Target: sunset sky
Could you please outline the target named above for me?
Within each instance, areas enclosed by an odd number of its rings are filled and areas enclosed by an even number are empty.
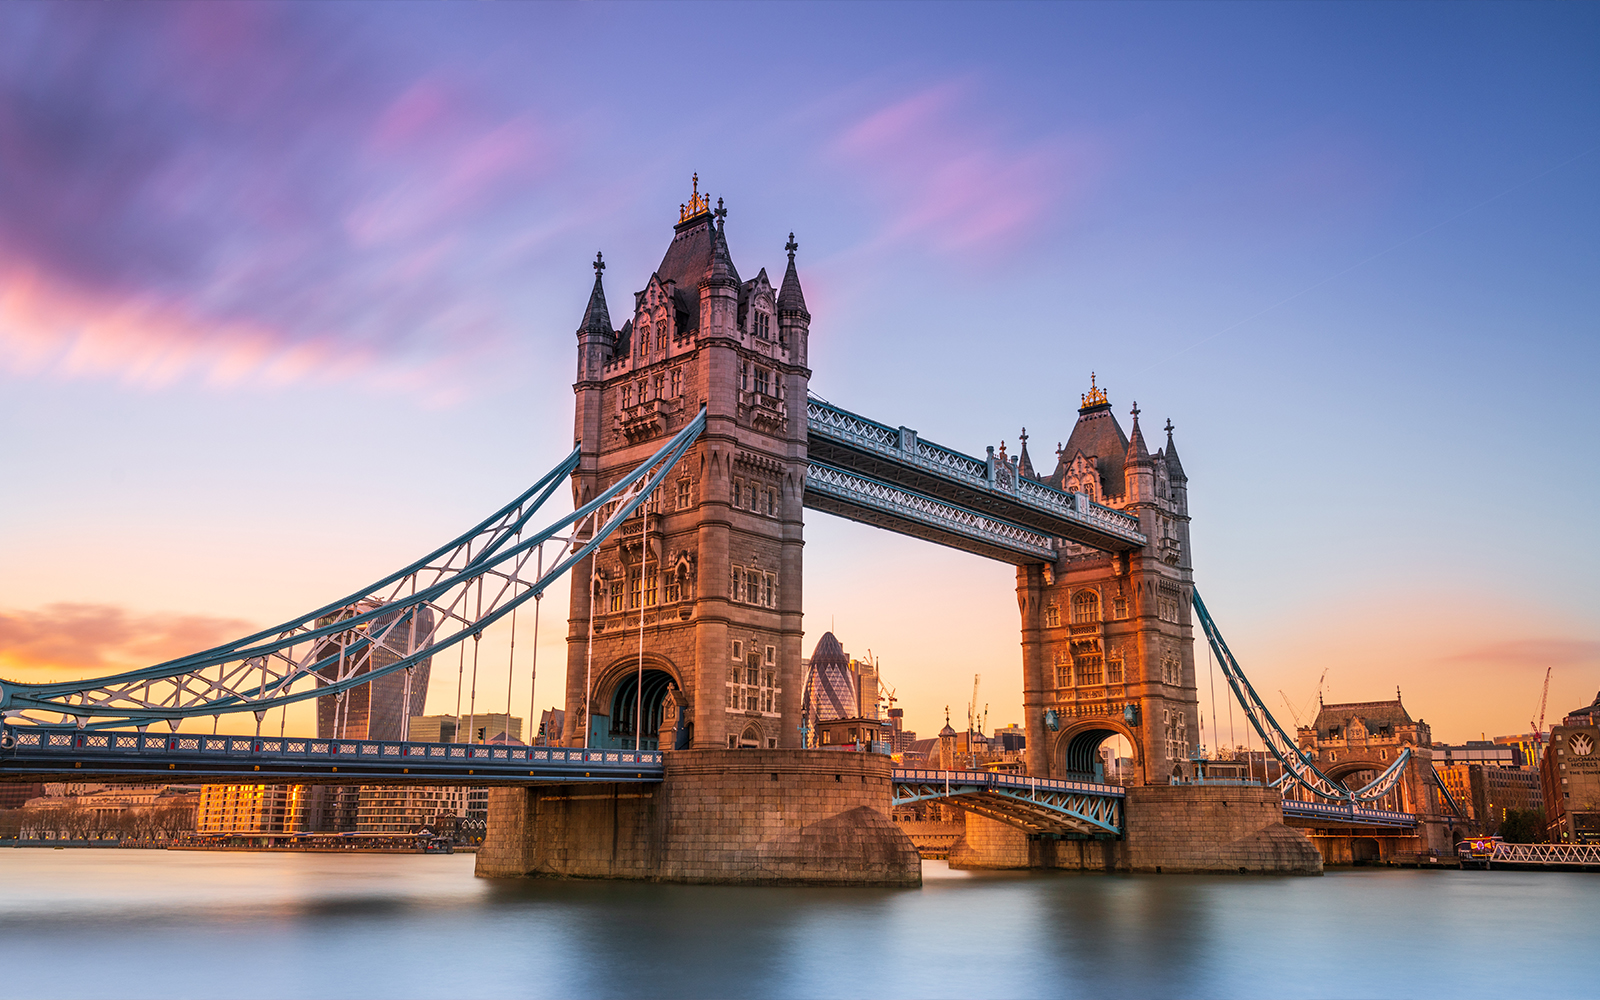
[[[1600,459],[1592,446],[1600,411],[1600,13],[1596,5],[732,5],[4,5],[0,23],[0,678],[81,677],[147,664],[292,617],[388,573],[477,522],[565,456],[571,433],[575,333],[601,249],[613,317],[659,261],[693,174],[728,206],[727,237],[741,273],[778,272],[791,229],[812,320],[813,391],[837,404],[972,454],[1028,431],[1034,462],[1051,467],[1093,370],[1122,420],[1137,399],[1149,430],[1171,418],[1190,483],[1196,583],[1262,695],[1312,706],[1321,672],[1328,701],[1394,697],[1450,741],[1526,731],[1549,666],[1553,720],[1600,689]],[[806,652],[831,625],[852,654],[873,650],[912,727],[928,734],[964,710],[977,672],[993,726],[1022,720],[1014,569],[810,512],[806,528]],[[566,592],[545,600],[537,705],[560,703]],[[479,705],[504,710],[506,661],[491,636]],[[430,711],[454,711],[454,669],[436,663]],[[513,713],[530,702],[521,634]],[[1202,704],[1211,726],[1205,651],[1198,648]]]

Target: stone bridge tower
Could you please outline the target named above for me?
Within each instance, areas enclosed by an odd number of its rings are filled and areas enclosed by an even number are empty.
[[[798,747],[801,696],[802,503],[807,457],[808,320],[795,262],[796,245],[790,235],[787,271],[776,289],[765,271],[742,281],[726,246],[722,202],[713,212],[696,179],[659,267],[633,297],[630,317],[613,330],[597,255],[595,284],[579,330],[575,430],[582,461],[573,478],[574,501],[580,505],[636,467],[704,407],[707,427],[645,509],[572,574],[565,734],[567,745],[633,748],[643,702],[641,744],[669,748]],[[643,630],[643,686],[639,693],[641,625]]]
[[[1028,766],[1032,774],[1065,777],[1098,776],[1100,743],[1121,734],[1134,746],[1136,781],[1162,785],[1183,768],[1198,745],[1198,710],[1191,611],[1193,585],[1186,478],[1167,423],[1166,445],[1151,455],[1140,427],[1137,403],[1132,409],[1131,434],[1124,434],[1105,392],[1092,379],[1053,473],[1035,473],[1022,435],[1019,474],[1137,516],[1149,543],[1141,549],[1113,554],[1067,543],[1056,564],[1018,567],[1018,594],[1021,611]]]

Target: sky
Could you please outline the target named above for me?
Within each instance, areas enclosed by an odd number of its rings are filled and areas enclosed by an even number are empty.
[[[613,314],[659,262],[693,175],[728,206],[727,238],[740,273],[779,272],[791,230],[810,311],[812,390],[834,403],[972,454],[1028,431],[1034,462],[1049,466],[1094,372],[1122,419],[1137,400],[1149,429],[1171,418],[1189,479],[1196,584],[1250,677],[1285,725],[1316,702],[1402,698],[1444,740],[1527,731],[1548,669],[1552,720],[1600,689],[1600,535],[1589,513],[1600,479],[1589,445],[1600,409],[1600,7],[1556,4],[881,4],[181,5],[5,5],[0,25],[0,678],[88,677],[198,649],[305,612],[402,566],[490,513],[565,456],[571,425],[575,336],[601,249]],[[963,719],[976,673],[992,727],[1022,720],[1013,568],[808,511],[804,605],[807,651],[830,626],[853,655],[872,651],[914,730]],[[536,660],[486,639],[480,700],[516,714],[561,703],[565,590],[550,591]],[[454,712],[457,671],[436,662],[429,711]],[[1211,712],[1206,652],[1196,647],[1205,725],[1229,726],[1224,692]]]

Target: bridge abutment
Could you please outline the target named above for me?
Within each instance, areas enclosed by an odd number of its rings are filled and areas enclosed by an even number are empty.
[[[880,755],[782,749],[677,751],[666,755],[665,780],[658,784],[599,784],[505,788],[491,791],[488,835],[478,856],[477,875],[490,877],[525,876],[609,878],[698,883],[914,886],[921,884],[921,860],[910,840],[889,818],[890,761]]]

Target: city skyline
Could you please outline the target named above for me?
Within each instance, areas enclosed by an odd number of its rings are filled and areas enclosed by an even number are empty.
[[[1592,700],[1600,658],[1592,525],[1564,513],[1599,485],[1581,446],[1595,415],[1594,245],[1597,100],[1584,53],[1600,20],[1587,8],[1185,8],[964,8],[913,26],[879,6],[812,16],[794,8],[747,10],[757,30],[794,39],[782,60],[725,45],[709,67],[650,61],[651,44],[694,23],[676,12],[553,7],[443,11],[240,6],[121,10],[21,7],[0,16],[0,293],[0,411],[14,431],[2,454],[12,487],[0,499],[0,676],[21,680],[88,676],[157,661],[261,628],[381,576],[477,521],[559,458],[569,443],[572,346],[600,248],[613,304],[643,286],[693,174],[728,206],[727,239],[742,267],[779,273],[791,229],[813,319],[812,388],[829,401],[972,454],[1028,431],[1036,464],[1047,465],[1094,373],[1122,421],[1137,399],[1152,429],[1170,417],[1190,480],[1196,581],[1258,688],[1304,705],[1325,668],[1330,703],[1387,699],[1394,686],[1445,741],[1525,731],[1551,666],[1551,717]],[[1021,720],[1013,568],[814,513],[807,518],[806,650],[831,628],[851,650],[873,650],[913,729],[930,731],[981,672],[995,725]],[[524,638],[508,707],[503,633],[490,633],[476,713],[529,711]],[[560,704],[565,658],[559,610],[545,609],[534,711]],[[627,71],[588,78],[568,45],[522,60],[532,39],[603,44]],[[424,712],[454,714],[450,656],[443,656]],[[645,89],[677,95],[669,113],[639,107]],[[1200,703],[1210,716],[1208,672],[1199,654]],[[1539,518],[1557,537],[1522,537]],[[907,32],[890,60],[872,55]]]

